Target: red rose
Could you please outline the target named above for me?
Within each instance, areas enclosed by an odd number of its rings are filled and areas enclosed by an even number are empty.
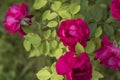
[[[107,36],[103,36],[102,41],[102,47],[99,49],[95,51],[95,60],[98,59],[99,59],[101,64],[110,68],[111,69],[116,70],[120,70],[120,48],[118,48],[115,46],[109,41]]]
[[[59,28],[58,29],[57,33],[60,38],[60,42],[61,40],[65,46],[69,46],[69,49],[74,49],[75,46],[77,42],[80,42],[85,48],[86,44],[86,40],[89,38],[90,32],[90,30],[86,22],[85,22],[81,19],[76,19],[74,20],[66,20],[61,23]]]
[[[10,6],[6,14],[4,22],[5,29],[11,34],[13,34],[17,32],[19,35],[20,33],[20,36],[24,37],[25,33],[22,29],[21,26],[22,25],[30,25],[31,23],[31,21],[32,15],[28,15],[28,6],[26,4],[22,3],[21,5],[17,4],[12,4],[14,5]]]
[[[86,53],[82,53],[76,57],[74,57],[74,53],[71,52],[67,52],[67,53],[59,58],[56,64],[56,69],[57,73],[61,75],[65,75],[66,76],[66,80],[90,80],[92,77],[92,66],[90,62],[90,60],[87,54]]]
[[[113,17],[118,20],[120,20],[120,0],[112,0],[112,2],[110,6],[111,11],[112,13],[112,17]]]

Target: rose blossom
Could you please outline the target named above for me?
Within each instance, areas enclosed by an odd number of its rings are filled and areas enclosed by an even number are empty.
[[[13,4],[13,5],[9,7],[8,12],[7,10],[4,22],[4,26],[7,31],[11,34],[13,34],[17,32],[20,36],[24,37],[25,33],[22,29],[21,26],[22,25],[31,25],[31,21],[32,15],[28,15],[28,6],[26,4],[22,3],[23,4],[18,5],[20,4]]]
[[[110,68],[114,70],[120,70],[120,48],[115,47],[108,39],[108,37],[104,35],[102,39],[102,43],[100,44],[102,44],[101,48],[96,51],[95,52],[95,60],[98,59],[99,59],[101,64]]]
[[[61,23],[59,28],[58,29],[57,33],[60,38],[60,42],[61,40],[65,46],[69,46],[69,48],[73,49],[74,46],[75,48],[76,43],[79,42],[85,47],[86,45],[86,41],[89,37],[90,33],[90,30],[86,22],[79,18],[79,19],[70,20],[66,20],[62,22]]]
[[[74,57],[74,53],[71,52],[67,52],[67,53],[59,58],[56,64],[56,69],[57,73],[61,75],[65,75],[66,76],[66,80],[90,80],[92,77],[92,66],[90,62],[90,60],[87,54],[86,53],[82,53],[76,57]]]
[[[113,17],[118,20],[120,20],[120,0],[112,0],[112,2],[110,6],[111,11],[112,13],[112,17]]]

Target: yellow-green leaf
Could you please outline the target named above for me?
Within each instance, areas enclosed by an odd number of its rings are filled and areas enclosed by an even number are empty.
[[[59,15],[64,19],[71,19],[71,15],[68,11],[64,10],[60,10],[59,12],[58,10]]]
[[[51,20],[57,17],[57,14],[54,12],[53,12],[50,14],[49,15],[47,18],[49,20]]]
[[[58,25],[58,22],[56,21],[51,21],[46,25],[50,28],[55,27]]]
[[[42,16],[42,20],[46,20],[47,18],[50,14],[50,10],[46,10],[43,14]]]
[[[97,38],[101,36],[102,34],[102,28],[100,27],[99,26],[96,30],[95,34],[95,38]]]
[[[70,10],[71,14],[75,14],[79,12],[80,10],[80,5],[73,3],[70,5]]]
[[[60,1],[56,1],[51,5],[51,9],[55,11],[58,11],[61,6],[62,3]]]
[[[49,80],[49,79],[51,76],[50,72],[48,71],[48,67],[46,67],[41,70],[36,74],[38,79],[41,80]]]
[[[31,47],[31,43],[28,41],[26,40],[25,39],[23,44],[26,51],[30,51]]]
[[[91,41],[87,42],[87,46],[85,50],[86,50],[87,53],[92,53],[95,49],[96,46],[95,45],[94,41],[90,40]]]
[[[77,54],[78,54],[85,51],[83,46],[79,43],[77,43],[75,47],[76,53]]]
[[[35,9],[39,9],[43,7],[47,4],[47,0],[35,0],[34,4],[33,5],[34,10]]]

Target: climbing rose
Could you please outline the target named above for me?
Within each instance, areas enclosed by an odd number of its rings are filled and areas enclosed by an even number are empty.
[[[80,42],[85,48],[86,46],[86,41],[89,37],[90,33],[90,30],[86,22],[79,18],[79,19],[70,20],[66,20],[62,22],[61,23],[59,28],[58,29],[57,33],[60,38],[60,41],[62,41],[64,45],[69,47],[69,49],[74,49],[75,46],[77,42]]]
[[[70,52],[67,52],[67,53],[59,58],[56,64],[56,70],[59,75],[65,75],[66,76],[66,80],[90,80],[92,77],[92,66],[90,62],[90,60],[87,54],[86,53],[82,53],[76,57],[74,57],[74,53]]]
[[[102,39],[102,43],[100,44],[102,44],[101,48],[96,51],[95,52],[95,60],[98,59],[99,59],[101,64],[110,68],[111,69],[116,70],[120,70],[120,48],[115,47],[108,39],[108,37],[104,35]]]
[[[4,22],[4,26],[7,31],[11,34],[13,34],[17,32],[20,36],[24,37],[25,33],[22,29],[21,26],[22,25],[31,25],[31,19],[33,16],[32,15],[28,15],[28,6],[24,3],[20,4],[21,5],[17,4],[13,4],[13,5],[9,7],[8,12],[7,10]]]
[[[111,11],[112,13],[112,17],[113,17],[118,20],[120,20],[120,0],[112,0],[112,2],[110,6]]]

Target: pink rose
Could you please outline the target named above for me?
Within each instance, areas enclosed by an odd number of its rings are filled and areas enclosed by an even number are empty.
[[[59,28],[58,29],[57,33],[60,38],[60,42],[61,40],[65,46],[69,46],[69,49],[73,49],[78,41],[79,42],[85,47],[86,45],[86,41],[89,37],[90,33],[90,30],[86,22],[85,22],[81,19],[75,19],[73,20],[66,20],[61,23]]]
[[[99,59],[101,64],[110,68],[111,69],[116,70],[120,70],[120,48],[115,47],[108,39],[108,37],[104,35],[102,39],[102,44],[101,42],[102,46],[102,47],[96,51],[95,52],[95,60],[98,59]]]
[[[110,6],[111,11],[112,13],[112,17],[113,17],[118,20],[120,20],[120,0],[112,0],[112,2]]]
[[[66,76],[66,80],[90,80],[92,77],[92,66],[90,62],[90,60],[87,54],[85,53],[81,53],[79,56],[75,57],[74,58],[74,53],[70,52],[67,52],[66,54],[60,57],[56,64],[56,69],[57,73],[61,75],[65,75]]]
[[[13,5],[9,7],[8,12],[7,10],[4,22],[5,29],[11,34],[13,34],[17,32],[20,36],[24,37],[25,33],[22,29],[21,26],[22,25],[31,25],[31,17],[32,19],[33,15],[28,15],[28,6],[26,4],[22,3],[21,5],[17,4],[13,4]]]
[[[65,75],[69,70],[69,68],[73,65],[71,65],[73,62],[74,53],[72,52],[67,52],[62,56],[60,57],[56,64],[56,69],[57,73],[61,75]]]

